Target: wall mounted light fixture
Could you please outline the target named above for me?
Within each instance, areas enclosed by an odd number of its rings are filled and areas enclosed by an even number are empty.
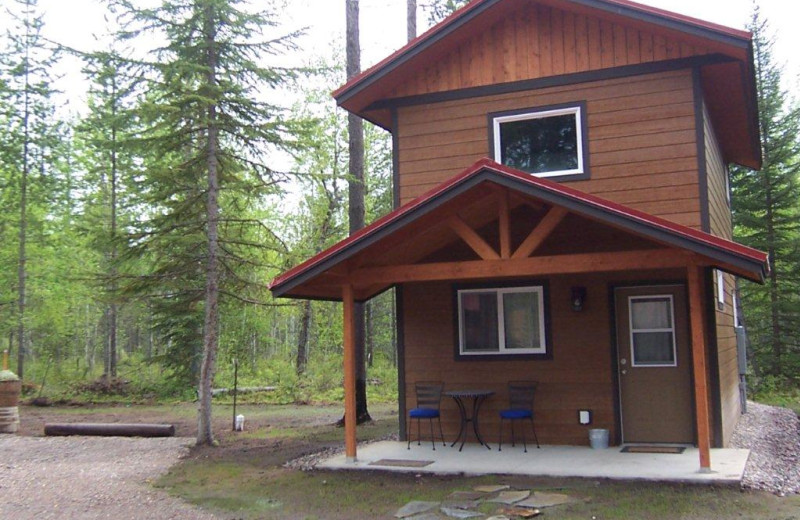
[[[586,288],[581,286],[571,287],[571,303],[573,311],[582,311],[584,306],[587,294]]]
[[[579,424],[583,425],[587,425],[591,424],[592,420],[592,414],[591,410],[578,410],[578,414]]]

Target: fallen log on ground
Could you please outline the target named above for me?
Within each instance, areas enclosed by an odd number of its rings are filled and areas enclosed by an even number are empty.
[[[55,423],[51,424],[45,424],[44,433],[47,436],[71,436],[75,435],[88,436],[113,436],[136,437],[171,437],[175,435],[175,429],[174,425],[166,424],[137,424],[115,423]]]

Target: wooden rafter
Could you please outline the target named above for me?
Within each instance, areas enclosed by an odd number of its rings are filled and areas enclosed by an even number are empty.
[[[608,272],[647,269],[682,268],[695,259],[692,254],[673,249],[650,249],[633,251],[544,256],[514,259],[484,260],[370,267],[357,269],[351,273],[351,280],[360,287],[379,284],[387,285],[396,283],[430,281],[461,280],[528,275],[533,276],[601,272]]]
[[[503,190],[498,193],[499,232],[500,242],[500,257],[504,259],[510,258],[511,254],[510,221],[509,199],[507,190]]]
[[[526,238],[513,254],[510,258],[516,259],[529,257],[543,242],[568,213],[564,208],[553,206]]]
[[[484,260],[495,260],[500,258],[496,251],[473,229],[457,215],[452,215],[447,222],[449,227],[465,242]]]

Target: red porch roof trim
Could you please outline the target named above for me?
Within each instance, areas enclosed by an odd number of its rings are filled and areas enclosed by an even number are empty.
[[[351,79],[331,94],[340,105],[364,88],[392,70],[400,66],[450,34],[469,21],[503,0],[474,0],[382,60]],[[749,48],[752,34],[747,31],[732,28],[661,9],[626,0],[563,0],[565,1],[644,21],[742,48]]]
[[[448,200],[485,181],[489,181],[532,196],[582,215],[592,217],[609,224],[613,224],[634,233],[694,252],[723,264],[733,265],[752,274],[751,279],[762,283],[768,271],[767,254],[743,245],[616,203],[546,179],[536,177],[485,158],[480,160],[464,171],[423,195],[388,214],[331,247],[278,276],[268,286],[275,296],[281,296],[308,279],[349,258],[365,247],[438,207],[441,202]]]

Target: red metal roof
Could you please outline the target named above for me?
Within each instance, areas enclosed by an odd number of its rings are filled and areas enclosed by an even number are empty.
[[[625,222],[643,225],[650,229],[661,231],[686,242],[684,248],[690,249],[692,244],[709,247],[723,254],[748,261],[759,266],[761,271],[755,277],[762,278],[767,269],[767,254],[749,247],[625,206],[579,190],[502,165],[488,158],[483,158],[464,171],[426,193],[388,214],[324,251],[276,277],[270,284],[270,290],[274,290],[342,253],[346,256],[347,250],[366,240],[447,192],[454,189],[479,175],[489,174],[497,180],[512,180],[524,186],[533,187],[546,193],[550,193],[588,209],[600,210],[609,219],[618,218]]]
[[[332,94],[334,98],[338,98],[343,94],[359,84],[403,55],[414,49],[425,46],[428,41],[433,39],[448,28],[457,24],[469,14],[485,4],[495,0],[473,0],[460,9],[379,62],[365,70],[334,91]],[[750,32],[721,25],[665,10],[645,5],[628,0],[595,0],[595,2],[605,4],[611,7],[617,7],[629,9],[640,13],[658,17],[668,21],[678,22],[749,42],[752,36]]]

